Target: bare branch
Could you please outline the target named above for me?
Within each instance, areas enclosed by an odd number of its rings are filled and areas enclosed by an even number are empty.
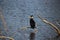
[[[0,38],[4,39],[5,38],[6,39],[7,38],[11,40],[14,40],[12,37],[0,36]]]
[[[52,26],[58,34],[59,36],[60,34],[60,29],[56,28],[58,27],[56,26],[52,23],[43,18],[42,18],[38,15],[37,15],[43,22]]]

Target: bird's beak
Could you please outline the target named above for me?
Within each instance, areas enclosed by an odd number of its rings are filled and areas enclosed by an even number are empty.
[[[31,18],[35,18],[33,17],[28,17]]]

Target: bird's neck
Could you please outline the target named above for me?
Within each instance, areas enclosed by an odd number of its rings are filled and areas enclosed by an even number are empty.
[[[30,19],[33,20],[33,18]]]

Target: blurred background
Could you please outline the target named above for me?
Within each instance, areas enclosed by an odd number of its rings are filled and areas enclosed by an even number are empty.
[[[60,38],[54,38],[57,36],[57,32],[56,34],[55,29],[54,31],[52,27],[48,25],[43,22],[42,23],[42,19],[41,21],[37,16],[38,15],[42,16],[41,17],[46,19],[54,24],[60,29],[60,0],[0,0],[0,36],[3,36],[1,35],[11,37],[15,39],[16,40],[60,40]],[[34,16],[34,19],[37,25],[38,32],[36,33],[34,33],[32,29],[27,29],[23,31],[24,30],[21,30],[22,27],[26,27],[30,26],[29,23],[29,16],[32,15]],[[1,16],[2,14],[2,18]],[[1,38],[0,40],[2,40]],[[8,40],[7,38],[6,40]]]

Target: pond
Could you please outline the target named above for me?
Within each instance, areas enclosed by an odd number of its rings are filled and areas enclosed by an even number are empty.
[[[58,35],[57,34],[50,25],[48,25],[41,20],[39,19],[37,15],[41,16],[41,17],[46,19],[54,24],[60,29],[60,0],[0,0],[0,15],[2,12],[2,17],[3,15],[2,19],[0,16],[0,36],[12,37],[13,38],[16,40],[59,40],[59,38],[54,38]],[[25,30],[21,30],[22,27],[30,27],[29,22],[29,16],[32,15],[34,16],[34,19],[37,25],[36,27],[37,27],[38,32],[35,33],[33,29],[28,28]],[[6,24],[4,28],[3,20]],[[8,40],[10,39],[5,39]]]

